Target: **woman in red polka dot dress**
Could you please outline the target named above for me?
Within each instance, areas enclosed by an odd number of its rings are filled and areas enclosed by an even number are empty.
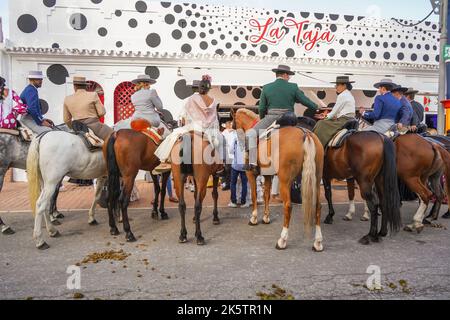
[[[12,90],[9,90],[6,86],[6,82],[4,78],[0,77],[0,128],[7,129],[17,129],[17,119],[18,115],[27,114],[27,106],[21,101],[19,96]]]

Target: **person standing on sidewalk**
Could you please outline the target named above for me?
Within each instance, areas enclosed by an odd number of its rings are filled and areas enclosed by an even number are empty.
[[[248,208],[250,204],[246,201],[247,197],[247,187],[248,181],[245,170],[244,153],[244,148],[239,144],[237,135],[236,131],[231,134],[233,135],[231,140],[230,138],[231,145],[230,146],[230,151],[233,155],[233,159],[231,171],[231,180],[230,184],[231,192],[231,201],[228,207],[234,208],[238,208],[237,199],[237,186],[238,178],[240,177],[242,186],[241,193],[241,208]]]

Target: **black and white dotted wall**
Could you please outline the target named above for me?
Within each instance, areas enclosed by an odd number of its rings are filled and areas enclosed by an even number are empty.
[[[377,61],[425,64],[438,64],[438,51],[439,32],[437,24],[426,21],[417,26],[404,27],[391,20],[377,20],[359,16],[244,8],[215,5],[199,5],[192,3],[176,3],[151,1],[87,0],[77,1],[78,8],[70,6],[67,0],[22,0],[11,2],[11,40],[14,46],[60,48],[71,48],[143,52],[209,54],[248,56],[260,56],[290,58],[317,58],[338,60]],[[295,42],[296,29],[286,29],[287,35],[278,45],[272,45],[264,42],[257,45],[250,43],[249,38],[257,32],[249,26],[249,19],[257,19],[262,23],[271,16],[281,26],[284,19],[291,18],[300,21],[309,20],[306,30],[332,31],[336,38],[332,44],[320,43],[308,53],[303,46],[298,46]],[[412,21],[399,21],[405,24],[412,24]]]

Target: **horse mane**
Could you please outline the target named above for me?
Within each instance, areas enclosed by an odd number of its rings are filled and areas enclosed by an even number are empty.
[[[252,111],[248,109],[242,108],[237,111],[237,113],[243,113],[252,119],[254,119],[258,118],[258,115]]]

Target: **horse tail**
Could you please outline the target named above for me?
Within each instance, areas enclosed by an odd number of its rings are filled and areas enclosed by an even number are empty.
[[[447,150],[439,146],[438,150],[440,154],[444,164],[444,187],[447,197],[450,197],[450,155]]]
[[[306,134],[303,144],[304,156],[303,160],[302,181],[301,186],[302,202],[302,206],[304,214],[304,218],[305,234],[308,235],[310,234],[316,212],[317,200],[317,188],[316,165],[316,146],[314,140],[310,134]]]
[[[181,139],[182,139],[180,151],[181,162],[180,166],[181,170],[181,173],[185,175],[192,175],[193,173],[193,169],[192,148],[192,137],[190,134],[186,134],[181,137]]]
[[[400,210],[401,202],[398,184],[396,161],[396,152],[394,143],[387,137],[383,136],[383,163],[380,174],[383,178],[383,190],[379,190],[381,195],[380,204],[382,213],[386,219],[391,231],[396,232],[400,230],[401,226],[401,219]]]
[[[40,139],[34,139],[31,144],[29,148],[27,159],[27,175],[28,185],[30,204],[33,215],[37,214],[36,213],[36,205],[41,193],[41,187],[42,177],[39,164],[40,156],[39,146],[40,144]]]
[[[116,139],[115,133],[109,137],[106,153],[106,157],[108,174],[108,209],[115,212],[117,211],[120,194],[120,169],[118,165],[115,153],[114,147]]]

